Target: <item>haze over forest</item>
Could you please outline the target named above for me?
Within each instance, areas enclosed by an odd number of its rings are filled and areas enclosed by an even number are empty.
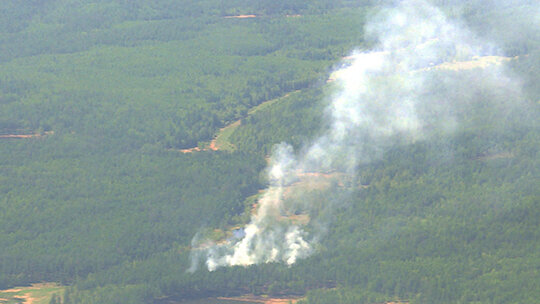
[[[540,6],[537,1],[377,0],[265,0],[141,1],[7,0],[0,2],[0,303],[302,303],[536,303],[540,297]]]

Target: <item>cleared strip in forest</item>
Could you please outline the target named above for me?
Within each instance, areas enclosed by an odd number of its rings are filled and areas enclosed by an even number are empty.
[[[217,297],[218,300],[226,300],[242,302],[256,303],[271,304],[284,304],[291,303],[293,304],[298,302],[301,298],[297,297],[277,298],[270,297],[266,297],[251,295],[243,295],[245,296],[235,297]]]
[[[211,141],[210,146],[210,150],[220,150],[233,151],[237,148],[229,141],[230,137],[234,132],[241,124],[241,119],[240,119],[220,129],[215,138]],[[290,92],[280,97],[266,101],[250,109],[247,114],[245,118],[259,111],[272,105],[282,99],[288,97],[292,94],[301,91],[296,89],[296,91]]]
[[[237,15],[225,16],[222,18],[229,19],[242,19],[257,18],[261,17],[260,15],[250,14],[246,14],[242,15]],[[284,16],[288,18],[295,17],[300,17],[303,15],[298,14],[295,14],[291,15],[286,15]]]
[[[193,148],[177,150],[183,153],[189,153],[205,151],[215,151],[219,150],[228,151],[233,151],[237,148],[229,141],[230,137],[234,132],[241,124],[242,119],[244,119],[265,108],[268,107],[282,99],[288,97],[292,94],[301,91],[296,89],[295,91],[287,93],[285,95],[269,100],[263,102],[258,105],[253,107],[249,109],[246,116],[227,125],[220,129],[216,134],[214,138],[208,145],[193,147]]]
[[[38,284],[32,284],[31,286],[12,288],[14,289],[0,290],[0,303],[14,303],[37,304],[45,304],[50,303],[52,298],[55,293],[57,297],[61,298],[64,291],[64,287],[59,285],[55,283],[40,283]]]
[[[246,118],[260,110],[270,106],[281,99],[289,96],[293,93],[300,91],[299,89],[277,98],[265,101],[249,110],[246,117],[233,122],[220,129],[212,141],[206,146],[198,146],[193,148],[178,150],[183,153],[188,153],[204,151],[215,151],[220,150],[229,151],[233,151],[237,148],[230,142],[229,138],[241,124],[241,120]],[[493,65],[499,65],[505,62],[519,59],[519,56],[512,57],[494,56],[473,57],[471,61],[465,61],[445,62],[440,64],[417,70],[417,71],[442,70],[453,70],[451,71],[467,70],[477,68],[486,68]],[[255,15],[241,15],[237,16],[227,16],[224,18],[249,18],[258,17]],[[339,77],[338,73],[334,71],[327,80],[328,83],[333,81]],[[354,60],[354,55],[351,56],[343,57],[344,60]]]
[[[0,135],[0,139],[2,138],[6,139],[11,138],[19,139],[28,138],[38,138],[43,136],[55,134],[54,133],[53,131],[47,131],[43,133],[21,134],[8,134]]]
[[[518,60],[519,56],[512,57],[494,56],[477,56],[468,61],[462,61],[446,62],[421,70],[429,70],[433,69],[440,70],[449,70],[453,71],[468,70],[477,68],[484,69],[490,66],[495,65],[499,65],[505,62],[508,62],[514,60]]]
[[[229,19],[241,19],[252,18],[256,18],[259,16],[252,14],[245,14],[247,15],[243,15],[227,16],[226,16],[222,18]]]

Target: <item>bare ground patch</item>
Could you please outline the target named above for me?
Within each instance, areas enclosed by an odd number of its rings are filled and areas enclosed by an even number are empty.
[[[235,297],[219,297],[216,299],[222,300],[226,300],[242,302],[251,302],[267,304],[281,304],[296,303],[302,298],[298,297],[285,297],[281,298],[273,297],[269,297],[250,295],[243,295],[245,296]]]
[[[7,303],[12,303],[13,301],[22,302],[26,304],[48,304],[53,294],[61,294],[63,291],[63,287],[55,283],[36,283],[26,287],[20,287],[4,290],[0,290],[0,302]]]
[[[226,16],[223,18],[227,19],[245,19],[252,18],[256,18],[259,16],[252,14],[244,14],[246,15],[242,15]]]
[[[8,134],[0,135],[0,138],[14,138],[18,139],[31,138],[37,138],[45,136],[54,134],[54,132],[52,131],[47,131],[43,133],[21,134]]]
[[[447,70],[456,71],[465,70],[469,70],[477,68],[484,69],[490,66],[499,65],[505,62],[518,59],[518,56],[513,57],[493,56],[476,56],[471,59],[473,60],[465,61],[461,61],[445,62],[435,66],[424,69],[425,70],[429,70],[433,69],[440,70]]]

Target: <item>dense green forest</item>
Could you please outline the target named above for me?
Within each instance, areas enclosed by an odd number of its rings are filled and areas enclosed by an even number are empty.
[[[319,134],[325,125],[325,109],[333,89],[327,77],[353,49],[367,49],[375,42],[363,36],[365,20],[391,1],[308,0],[280,1],[261,0],[147,1],[3,0],[0,4],[0,289],[40,282],[57,282],[68,287],[57,303],[158,303],[247,294],[302,297],[301,303],[378,303],[403,300],[412,303],[535,303],[540,297],[540,33],[523,27],[523,31],[509,36],[495,20],[518,22],[521,13],[535,7],[535,1],[485,6],[482,1],[431,1],[448,14],[501,47],[506,55],[519,57],[504,64],[519,81],[524,94],[517,107],[505,112],[488,108],[490,95],[480,96],[477,104],[463,104],[457,113],[464,123],[452,134],[437,134],[426,140],[394,146],[378,160],[357,166],[357,176],[345,187],[337,185],[305,194],[317,202],[340,200],[336,208],[318,210],[320,218],[329,219],[314,254],[290,266],[274,263],[188,273],[192,238],[199,232],[220,239],[232,228],[247,222],[254,199],[266,185],[265,162],[275,144],[285,141],[300,149]],[[241,124],[229,138],[235,151],[205,151],[184,154],[180,150],[208,143],[222,127],[240,119]],[[268,100],[276,101],[251,113],[247,111]],[[256,15],[249,18],[229,18],[238,15]]]

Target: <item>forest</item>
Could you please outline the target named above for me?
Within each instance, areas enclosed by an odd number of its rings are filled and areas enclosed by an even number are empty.
[[[503,101],[513,105],[502,110],[491,105],[503,98],[487,88],[458,94],[441,89],[430,99],[437,100],[446,94],[463,98],[454,114],[461,124],[451,133],[433,128],[426,139],[395,144],[373,161],[356,164],[354,177],[305,192],[301,198],[321,205],[339,200],[333,207],[309,211],[326,223],[312,255],[289,265],[270,263],[189,272],[196,234],[218,241],[230,236],[230,231],[246,224],[262,191],[268,186],[268,160],[278,143],[287,142],[298,152],[321,134],[328,123],[328,104],[337,87],[330,79],[333,72],[349,64],[345,58],[355,51],[368,49],[377,43],[364,29],[367,21],[394,1],[376,0],[210,0],[156,1],[128,0],[5,0],[0,2],[0,290],[40,283],[57,283],[66,289],[45,303],[180,303],[246,295],[298,299],[298,304],[341,303],[536,303],[540,294],[540,31],[527,24],[522,14],[533,14],[538,5],[531,1],[510,2],[441,0],[428,1],[484,39],[494,42],[509,59],[502,65],[520,80],[521,99]],[[239,123],[225,139],[232,149],[203,149],[234,121]],[[440,71],[441,77],[462,78],[456,71]],[[517,25],[521,32],[508,34],[507,27]]]

